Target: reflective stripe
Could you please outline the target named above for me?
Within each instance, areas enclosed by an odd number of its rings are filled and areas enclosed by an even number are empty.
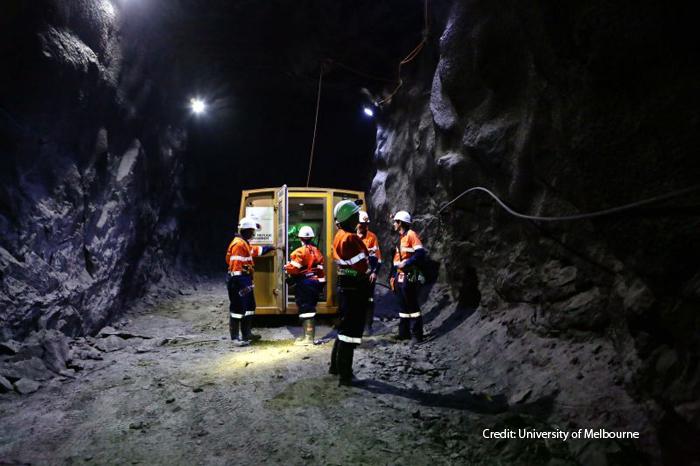
[[[240,256],[231,256],[230,261],[234,261],[235,260],[244,262],[253,261],[253,259],[252,257]]]
[[[414,249],[417,250],[419,249],[423,249],[423,246],[421,245],[418,245],[414,246]]]
[[[401,262],[394,262],[393,265],[398,267]]]
[[[304,319],[312,318],[315,317],[316,313],[314,312],[310,313],[307,313],[299,314],[299,318]]]
[[[246,316],[251,316],[255,314],[255,311],[246,311],[245,316],[248,317]]]
[[[231,271],[233,272],[229,272],[229,275],[233,276],[237,276],[242,275],[242,272],[240,271]]]
[[[257,250],[257,254],[259,255],[262,255],[263,250],[262,246],[256,246]]]
[[[359,262],[364,259],[366,259],[366,256],[364,252],[361,252],[361,253],[347,260],[337,259],[336,262],[337,263],[341,265],[353,265]]]
[[[421,316],[421,314],[420,312],[417,312],[413,313],[399,313],[399,317],[402,318],[416,318]]]
[[[402,247],[401,246],[401,251],[404,252],[415,252],[415,250],[414,248]]]
[[[230,316],[235,319],[241,319],[243,318],[243,314],[239,314],[231,313]]]
[[[323,270],[323,265],[320,264],[315,267],[319,269],[319,270]]]
[[[295,261],[290,261],[291,264],[297,268],[301,269],[303,266],[299,262]]]
[[[347,335],[338,334],[338,338],[339,340],[344,342],[351,343],[361,344],[362,340],[362,337],[358,338],[346,336]]]
[[[326,279],[324,278],[320,278],[317,280],[321,283],[325,283],[326,281]]]
[[[378,263],[381,264],[382,262],[382,260],[380,259],[378,259]]]
[[[374,247],[368,248],[368,251],[373,252],[374,252],[378,249],[375,245]]]

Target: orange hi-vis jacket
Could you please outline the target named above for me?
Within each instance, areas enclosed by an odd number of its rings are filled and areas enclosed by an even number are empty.
[[[416,233],[412,230],[408,230],[405,234],[401,236],[399,245],[396,249],[393,259],[393,265],[398,268],[398,266],[401,261],[408,260],[416,253],[416,251],[423,248],[422,242]],[[403,272],[402,268],[397,271]]]
[[[362,276],[366,275],[369,267],[368,259],[369,251],[363,242],[357,234],[339,229],[336,234],[333,241],[333,258],[338,267],[338,275],[358,275]]]
[[[367,229],[367,233],[363,236],[358,235],[366,246],[368,250],[370,256],[376,256],[378,263],[381,263],[381,252],[379,247],[379,243],[376,234],[368,230]]]
[[[227,249],[226,258],[229,274],[234,276],[239,275],[248,274],[252,275],[254,271],[254,265],[253,258],[262,255],[263,251],[263,247],[250,245],[247,241],[237,235],[232,241]]]
[[[306,244],[294,250],[290,256],[290,262],[284,266],[285,271],[292,277],[303,277],[317,280],[322,283],[325,282],[324,263],[323,255],[317,247],[311,244]]]

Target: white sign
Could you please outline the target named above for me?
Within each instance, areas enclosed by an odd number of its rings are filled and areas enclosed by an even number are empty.
[[[245,216],[253,218],[261,226],[260,230],[256,231],[254,236],[250,241],[251,244],[273,244],[274,224],[274,207],[246,207],[246,211]]]

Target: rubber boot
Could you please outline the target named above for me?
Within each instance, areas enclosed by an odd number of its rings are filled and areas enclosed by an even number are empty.
[[[374,316],[374,301],[370,300],[367,307],[365,317],[365,334],[369,336],[373,334],[372,328]]]
[[[236,319],[231,317],[229,319],[229,326],[230,336],[233,343],[237,346],[247,346],[251,343],[243,339],[239,336],[240,319]]]
[[[340,342],[336,338],[333,345],[331,355],[331,360],[328,373],[332,375],[337,375],[339,374],[338,370],[337,359],[338,350]]]
[[[352,368],[355,345],[350,343],[340,342],[337,359],[338,359],[339,386],[362,386],[366,384],[364,382],[354,378]]]
[[[256,341],[261,339],[261,335],[253,334],[252,331],[252,324],[253,316],[246,316],[241,319],[242,320],[241,325],[241,331],[243,340],[252,341]]]
[[[304,320],[302,324],[304,335],[301,337],[296,339],[294,344],[300,346],[306,346],[314,344],[315,334],[315,327],[313,318],[309,318]]]
[[[398,331],[398,335],[393,338],[397,341],[408,340],[410,339],[410,318],[400,318],[399,321]]]

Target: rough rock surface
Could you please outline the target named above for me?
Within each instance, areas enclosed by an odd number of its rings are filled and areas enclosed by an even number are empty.
[[[695,152],[698,145],[698,70],[687,65],[698,58],[690,43],[688,13],[648,2],[633,7],[616,2],[578,2],[571,4],[471,0],[436,5],[431,33],[435,45],[406,70],[404,89],[380,113],[370,202],[375,218],[384,219],[392,212],[403,208],[415,213],[415,229],[423,236],[431,256],[439,262],[439,278],[425,305],[437,344],[457,348],[451,363],[462,369],[449,374],[452,383],[499,393],[515,404],[524,400],[549,406],[545,416],[574,425],[644,432],[636,447],[654,462],[684,463],[697,455],[693,440],[700,436],[696,405],[700,391],[698,296],[698,192],[640,210],[592,220],[556,223],[528,222],[508,215],[484,193],[470,193],[439,215],[439,208],[471,186],[485,186],[518,211],[534,215],[557,216],[596,211],[695,185],[700,168]],[[376,222],[385,251],[393,246],[386,223]]]
[[[4,65],[0,85],[0,281],[0,340],[24,337],[34,330],[54,329],[72,336],[90,334],[101,328],[128,299],[140,294],[146,285],[161,278],[169,266],[177,238],[176,213],[184,134],[165,102],[174,86],[161,76],[170,73],[167,66],[154,66],[166,57],[157,54],[163,38],[149,37],[147,24],[122,24],[119,2],[104,0],[67,2],[48,0],[35,2],[10,1],[3,5],[1,58]],[[159,22],[159,15],[153,14],[149,21]],[[160,89],[153,86],[153,79],[161,83]],[[150,51],[139,44],[149,43]]]

